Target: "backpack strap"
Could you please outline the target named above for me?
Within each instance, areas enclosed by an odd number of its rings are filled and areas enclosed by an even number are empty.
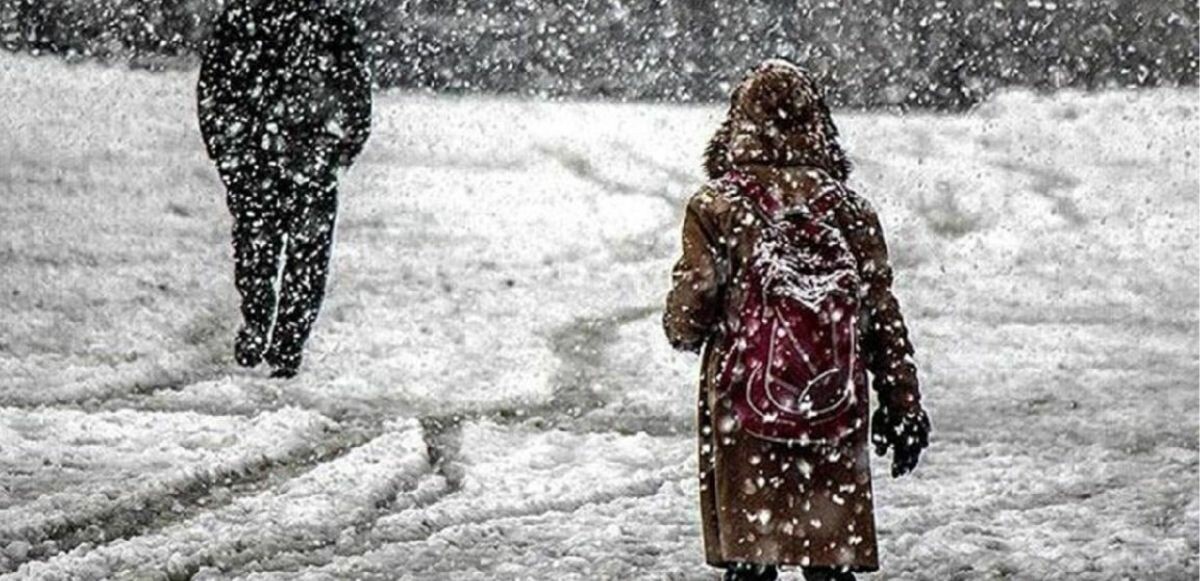
[[[769,195],[764,187],[745,174],[736,170],[730,170],[722,179],[740,196],[750,203],[749,208],[762,219],[769,222],[771,216],[775,215],[779,208],[780,202]]]

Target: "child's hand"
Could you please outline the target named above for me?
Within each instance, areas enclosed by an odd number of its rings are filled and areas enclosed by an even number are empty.
[[[892,477],[899,477],[912,471],[917,466],[921,453],[929,444],[930,421],[924,410],[920,408],[908,413],[896,414],[884,407],[879,407],[872,418],[872,439],[877,455],[885,456],[889,448],[893,448]]]

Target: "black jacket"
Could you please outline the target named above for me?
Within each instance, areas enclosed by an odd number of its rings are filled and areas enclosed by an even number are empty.
[[[370,132],[371,94],[363,47],[352,19],[344,11],[315,0],[234,0],[220,15],[204,53],[198,86],[198,109],[201,129],[210,157],[220,162],[260,153],[297,157],[322,156],[341,165],[348,165],[361,150]]]

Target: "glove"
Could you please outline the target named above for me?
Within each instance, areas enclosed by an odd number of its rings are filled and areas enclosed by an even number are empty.
[[[872,420],[872,441],[878,456],[885,456],[890,446],[893,451],[893,459],[891,473],[893,477],[897,478],[910,472],[917,466],[921,453],[929,444],[930,421],[924,410],[919,407],[909,412],[899,413],[882,406],[874,413]]]

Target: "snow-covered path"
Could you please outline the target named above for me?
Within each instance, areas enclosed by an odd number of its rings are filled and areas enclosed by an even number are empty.
[[[374,134],[360,163],[344,177],[333,283],[300,377],[286,383],[234,368],[228,345],[237,322],[223,193],[195,129],[191,75],[141,73],[0,54],[0,265],[0,577],[18,579],[196,578],[311,579],[708,579],[698,540],[692,435],[695,359],[667,349],[657,318],[677,242],[680,202],[698,183],[697,159],[719,109],[647,105],[575,104],[383,94],[377,99]],[[1008,93],[965,117],[844,114],[842,123],[861,189],[881,209],[936,431],[934,445],[914,477],[876,480],[884,579],[1195,579],[1198,572],[1198,421],[1200,228],[1199,111],[1193,90],[1044,97]]]

